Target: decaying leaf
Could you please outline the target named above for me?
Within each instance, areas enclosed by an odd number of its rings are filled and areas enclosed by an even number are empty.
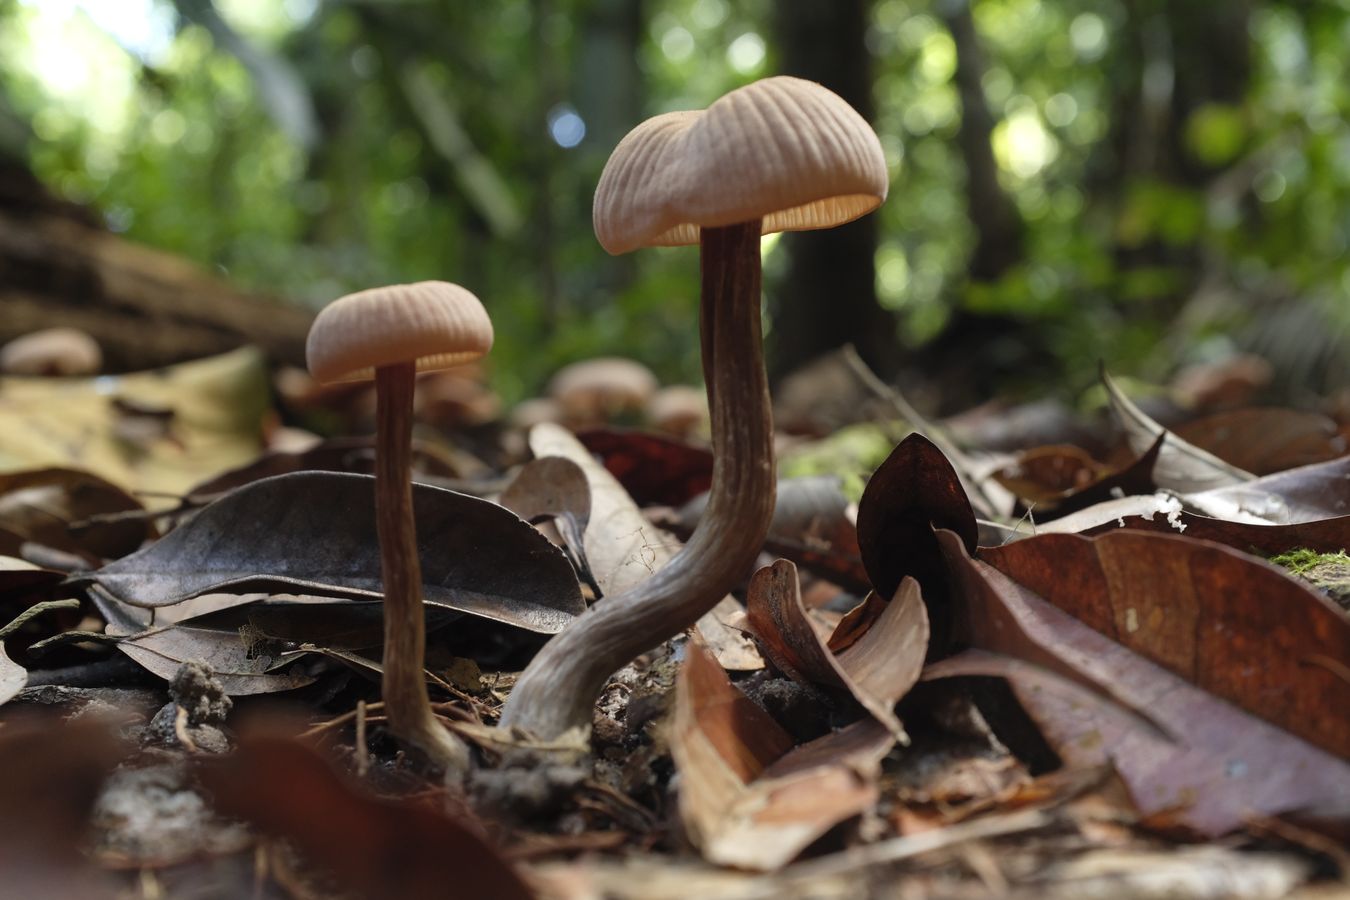
[[[934,528],[950,529],[959,535],[972,552],[977,544],[978,530],[972,508],[955,470],[935,444],[915,432],[902,441],[872,477],[858,505],[857,528],[862,560],[876,593],[885,598],[894,595],[904,577],[911,576],[919,583],[926,604],[935,648],[945,647],[950,631],[946,572],[933,533]]]
[[[974,643],[1034,665],[1003,669],[1020,701],[1067,765],[1095,766],[1110,762],[1128,785],[1135,804],[1145,816],[1166,811],[1175,823],[1214,837],[1239,827],[1252,816],[1311,809],[1343,816],[1350,807],[1350,765],[1196,687],[1116,643],[1017,584],[990,565],[969,557],[956,534],[939,533],[942,549],[960,584],[960,601],[969,608]],[[1057,677],[1036,678],[1046,668]]]
[[[1187,502],[1203,513],[1217,518],[1262,523],[1289,524],[1350,515],[1350,454],[1334,460],[1305,466],[1266,476],[1243,484],[1224,487],[1189,495]]]
[[[64,573],[41,567],[15,557],[0,555],[0,601],[12,601],[54,585],[65,579]]]
[[[0,705],[7,703],[20,693],[27,683],[27,671],[16,663],[11,660],[2,642],[0,645]]]
[[[0,770],[6,774],[0,781],[0,872],[4,873],[2,890],[5,896],[78,900],[112,900],[120,894],[114,881],[95,868],[81,844],[102,783],[127,752],[111,727],[89,714],[65,722],[51,716],[10,717],[0,737]]]
[[[895,595],[863,635],[839,653],[831,652],[810,622],[802,602],[796,568],[789,560],[778,560],[753,575],[747,594],[748,620],[767,655],[781,672],[803,683],[843,690],[897,737],[907,740],[893,709],[918,679],[927,649],[928,637],[927,615],[916,580],[905,578]]]
[[[578,434],[577,438],[586,449],[601,458],[606,468],[623,486],[636,503],[643,505],[654,504],[677,507],[708,490],[711,483],[713,464],[712,453],[705,447],[697,447],[671,437],[644,432],[618,429],[591,429]]]
[[[0,474],[0,525],[20,538],[65,551],[101,558],[117,557],[134,550],[154,532],[147,521],[132,519],[90,522],[94,517],[143,510],[142,504],[122,489],[91,473],[66,468],[49,468]]]
[[[590,493],[590,516],[583,539],[589,571],[605,595],[618,594],[645,580],[675,556],[680,546],[676,538],[650,524],[623,486],[604,466],[600,465],[572,433],[557,425],[546,423],[531,428],[529,439],[531,449],[538,459],[554,456],[569,460],[583,470]],[[732,610],[739,611],[739,603],[726,599],[700,619],[697,625],[721,664],[736,671],[762,668],[763,662],[752,642],[724,622]]]
[[[1107,391],[1112,409],[1124,432],[1127,441],[1134,452],[1141,455],[1164,433],[1166,438],[1154,469],[1154,479],[1158,487],[1183,492],[1194,492],[1248,482],[1255,478],[1253,474],[1230,464],[1168,432],[1130,400],[1103,368],[1101,372],[1101,379]]]
[[[545,521],[553,521],[573,564],[584,577],[590,577],[584,539],[591,513],[591,492],[585,471],[572,460],[559,456],[545,456],[526,463],[497,498],[498,503],[524,520],[536,524]]]
[[[247,640],[240,632],[179,625],[156,627],[140,631],[125,630],[109,623],[107,634],[123,637],[117,648],[150,672],[167,681],[172,679],[184,662],[199,662],[209,667],[228,695],[235,696],[280,692],[302,687],[313,682],[313,676],[298,668],[274,671],[292,660]]]
[[[227,757],[204,760],[198,773],[221,813],[246,819],[268,833],[292,840],[310,861],[331,871],[345,889],[357,896],[393,900],[431,900],[451,895],[509,900],[529,900],[534,896],[525,883],[482,836],[478,826],[454,820],[428,802],[380,800],[346,783],[324,759],[295,740],[256,734],[242,738],[236,751]]]
[[[268,452],[244,465],[216,475],[195,485],[186,494],[195,497],[208,497],[231,490],[264,478],[301,471],[328,471],[373,474],[376,443],[373,436],[329,438],[301,452]],[[422,441],[413,440],[411,461],[414,481],[419,475],[452,478],[459,474],[452,464]]]
[[[1091,482],[1056,496],[1042,498],[1043,502],[1035,503],[1032,510],[1037,521],[1042,522],[1054,520],[1114,498],[1137,495],[1151,495],[1156,489],[1153,472],[1166,438],[1160,434],[1147,451],[1120,471],[1103,474]],[[1019,504],[1013,513],[1020,516],[1026,509]]]
[[[90,472],[124,489],[180,496],[205,477],[253,461],[261,446],[261,428],[269,397],[265,360],[258,348],[248,348],[151,372],[83,379],[0,379],[0,472],[49,467],[68,467]],[[131,410],[156,410],[156,431],[129,442],[123,425]]]
[[[869,718],[796,749],[783,729],[730,682],[722,668],[696,641],[690,641],[678,680],[670,746],[680,775],[679,807],[687,833],[710,862],[768,871],[786,864],[833,826],[870,808],[879,796],[875,781],[880,762],[896,741],[886,728]]]
[[[98,584],[123,602],[146,607],[164,606],[212,591],[267,591],[355,598],[379,598],[381,590],[378,541],[375,532],[373,477],[325,472],[301,472],[252,482],[207,506],[191,520],[151,546],[77,579],[76,584]],[[574,572],[560,551],[536,530],[503,508],[484,500],[425,485],[413,485],[414,502],[425,599],[432,604],[541,633],[556,633],[584,608]]]
[[[1090,538],[1074,535],[1042,535],[997,548],[982,548],[980,559],[1100,633],[1192,683],[1337,755],[1350,756],[1350,717],[1326,714],[1330,710],[1350,710],[1350,685],[1332,670],[1350,660],[1350,622],[1329,600],[1270,564],[1225,547],[1176,536],[1121,530]]]
[[[1322,414],[1294,409],[1263,407],[1220,412],[1191,421],[1174,429],[1177,437],[1209,452],[1242,470],[1263,475],[1337,458],[1345,454],[1348,449],[1334,422]]]
[[[1183,533],[1189,538],[1223,544],[1245,552],[1268,557],[1302,548],[1327,553],[1333,553],[1350,546],[1350,516],[1284,524],[1268,524],[1230,521],[1179,511],[1173,517],[1130,515],[1115,517],[1082,532],[1086,536],[1097,536],[1120,529],[1178,534]]]

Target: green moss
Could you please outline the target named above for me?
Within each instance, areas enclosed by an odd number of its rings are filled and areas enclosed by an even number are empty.
[[[1321,565],[1332,563],[1339,563],[1350,564],[1350,559],[1344,550],[1333,553],[1319,553],[1310,549],[1300,548],[1270,558],[1271,562],[1288,570],[1293,574],[1302,574]]]

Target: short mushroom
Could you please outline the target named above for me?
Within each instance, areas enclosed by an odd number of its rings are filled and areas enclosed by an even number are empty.
[[[636,361],[619,357],[598,357],[573,363],[562,368],[551,378],[547,394],[560,405],[566,422],[578,426],[590,426],[602,424],[622,415],[640,411],[659,386],[656,377],[647,367]]]
[[[33,332],[14,339],[0,348],[0,372],[10,375],[41,376],[80,376],[98,374],[103,362],[101,349],[93,337],[81,330],[67,327],[54,327]]]
[[[319,312],[309,332],[306,351],[309,370],[320,383],[375,380],[377,399],[376,508],[384,597],[383,697],[390,731],[399,739],[418,748],[449,773],[464,773],[470,764],[466,747],[437,721],[431,710],[425,680],[425,624],[411,491],[411,429],[415,378],[418,372],[439,370],[479,358],[492,347],[493,325],[478,298],[455,284],[430,281],[370,289],[340,298]]]
[[[681,438],[687,438],[697,433],[709,419],[705,391],[689,385],[671,385],[661,389],[648,400],[645,409],[645,415],[649,424],[658,431]]]
[[[627,593],[604,598],[546,645],[521,675],[503,711],[501,722],[543,741],[588,734],[594,702],[609,675],[639,655],[693,624],[748,573],[766,535],[775,500],[773,430],[760,336],[761,233],[834,227],[879,207],[887,192],[887,170],[879,140],[867,122],[841,98],[821,85],[790,77],[771,77],[731,92],[703,111],[667,113],[639,125],[620,142],[608,161],[596,191],[593,222],[601,245],[616,254],[647,246],[701,244],[701,346],[711,417],[714,469],[707,514],[683,550],[663,568]]]

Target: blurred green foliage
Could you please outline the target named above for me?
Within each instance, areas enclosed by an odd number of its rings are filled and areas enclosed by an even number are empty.
[[[697,380],[697,255],[691,250],[646,251],[617,261],[604,256],[590,233],[590,194],[613,142],[643,114],[704,106],[726,90],[777,70],[771,17],[785,13],[767,0],[649,0],[639,9],[622,0],[505,0],[484,4],[355,0],[215,0],[220,17],[310,97],[321,137],[306,148],[300,121],[287,121],[258,67],[199,23],[204,0],[0,0],[0,92],[5,107],[32,129],[25,150],[38,174],[62,195],[96,205],[113,229],[212,266],[242,285],[317,306],[349,290],[384,282],[448,277],[477,291],[499,325],[493,382],[511,400],[530,394],[558,366],[580,357],[614,352],[643,359],[666,380]],[[877,297],[899,317],[898,344],[919,345],[937,335],[958,311],[1007,317],[1035,329],[1067,386],[1083,387],[1100,358],[1158,379],[1182,362],[1224,351],[1279,304],[1296,297],[1343,335],[1350,326],[1350,9],[1344,2],[1203,4],[1108,0],[973,0],[971,11],[983,56],[981,80],[998,180],[1023,224],[1019,258],[995,279],[972,280],[967,271],[979,224],[966,201],[967,168],[955,145],[964,114],[955,76],[963,59],[946,17],[953,0],[875,0],[865,48],[873,59],[878,128],[894,177],[877,253]],[[1242,29],[1237,90],[1211,83],[1224,69],[1193,70],[1219,8]],[[782,269],[770,238],[765,265],[771,276]],[[637,24],[627,39],[614,37],[624,22]]]

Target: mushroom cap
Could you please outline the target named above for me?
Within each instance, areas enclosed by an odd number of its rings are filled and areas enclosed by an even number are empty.
[[[33,332],[14,339],[0,348],[0,372],[12,375],[55,376],[69,376],[90,375],[97,373],[102,368],[102,354],[98,343],[87,333],[78,329],[66,327],[54,327]]]
[[[769,77],[724,95],[706,110],[665,113],[640,124],[619,143],[607,162],[596,191],[592,215],[597,239],[613,255],[645,246],[670,246],[699,243],[701,227],[719,227],[763,218],[763,233],[829,228],[855,219],[877,208],[887,195],[888,175],[882,146],[870,125],[838,95],[817,83],[788,76]]]
[[[307,365],[313,377],[322,383],[372,380],[375,368],[413,362],[419,372],[440,370],[477,359],[487,353],[493,342],[493,326],[482,304],[474,294],[457,285],[437,280],[381,287],[343,296],[323,309],[312,324],[306,346]]]
[[[644,364],[621,357],[598,357],[569,364],[556,372],[548,384],[547,395],[559,403],[567,419],[583,422],[602,420],[619,413],[641,409],[660,384],[656,377]]]

